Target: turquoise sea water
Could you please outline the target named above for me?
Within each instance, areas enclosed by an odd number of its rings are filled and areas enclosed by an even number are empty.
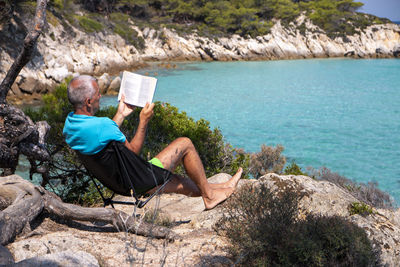
[[[219,127],[228,142],[235,146],[253,152],[259,151],[261,144],[273,145],[282,144],[285,148],[284,155],[304,168],[310,166],[317,168],[323,166],[359,182],[377,181],[382,189],[389,192],[400,204],[400,60],[396,59],[354,60],[350,59],[313,59],[311,60],[296,60],[245,62],[184,63],[174,70],[157,69],[140,71],[143,73],[148,71],[150,75],[157,75],[158,83],[155,95],[155,101],[168,102],[186,112],[195,119],[204,118],[210,122],[212,127]],[[116,97],[104,97],[101,104],[116,104]]]

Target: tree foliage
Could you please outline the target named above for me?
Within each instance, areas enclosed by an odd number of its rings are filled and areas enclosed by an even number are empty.
[[[120,35],[139,49],[143,49],[143,41],[132,27],[132,21],[137,25],[156,27],[163,26],[172,27],[185,33],[195,30],[201,35],[220,36],[230,34],[238,34],[245,37],[249,35],[253,37],[267,34],[277,19],[281,21],[283,25],[287,25],[296,19],[299,15],[304,14],[328,34],[332,38],[354,34],[369,25],[389,22],[389,20],[366,14],[356,12],[363,4],[354,0],[247,0],[243,1],[235,0],[215,0],[211,1],[199,0],[94,0],[50,0],[50,10],[59,18],[61,13],[72,24],[88,32],[103,31],[111,30]],[[4,21],[16,6],[31,2],[29,0],[9,1],[0,1],[0,13],[4,15]],[[296,25],[300,30],[304,31],[304,25]],[[81,6],[86,12],[82,18]]]
[[[332,37],[351,35],[371,24],[387,22],[389,21],[375,16],[356,12],[363,4],[354,0],[220,0],[207,1],[203,0],[80,0],[50,0],[51,12],[58,16],[62,14],[73,24],[89,32],[111,30],[127,39],[132,35],[133,40],[127,40],[133,44],[140,46],[141,39],[132,33],[131,21],[140,26],[148,26],[156,28],[163,26],[171,27],[186,32],[196,30],[201,35],[219,36],[223,35],[238,34],[245,37],[263,35],[267,34],[277,20],[281,20],[283,25],[288,25],[303,13]],[[20,2],[30,2],[26,1],[0,1],[8,4],[3,8],[5,13]],[[79,18],[82,14],[82,6],[85,11],[84,18]],[[296,25],[300,30],[305,25]],[[97,23],[104,24],[102,28]],[[101,16],[93,16],[94,13]]]

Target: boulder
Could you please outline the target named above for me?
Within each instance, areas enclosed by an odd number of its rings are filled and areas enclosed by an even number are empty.
[[[43,255],[30,258],[21,261],[14,264],[13,266],[18,267],[27,267],[46,266],[50,267],[54,266],[63,267],[77,266],[86,267],[98,267],[100,266],[98,262],[95,257],[88,253],[81,251],[65,251],[61,252]]]
[[[106,93],[109,86],[110,86],[111,80],[110,75],[109,77],[108,73],[104,73],[103,75],[98,78],[98,84],[100,89],[100,93],[103,94],[105,94]]]
[[[19,84],[19,88],[22,92],[30,94],[32,94],[36,91],[37,83],[38,85],[36,77],[28,76],[26,77],[22,77],[22,78]]]
[[[119,90],[121,83],[121,78],[118,76],[114,78],[110,84],[107,90],[107,94],[115,94],[119,92]]]
[[[62,225],[47,217],[29,238],[20,238],[7,246],[18,263],[30,258],[34,258],[51,255],[63,255],[68,251],[66,258],[77,256],[84,259],[77,266],[96,266],[96,261],[103,266],[130,266],[134,265],[157,266],[161,263],[167,266],[173,265],[208,266],[229,266],[234,264],[228,256],[227,241],[224,237],[217,235],[214,229],[215,224],[223,215],[222,210],[224,203],[211,210],[204,210],[204,205],[201,197],[191,197],[175,194],[163,194],[154,198],[142,209],[136,209],[132,206],[116,205],[114,207],[137,217],[139,221],[144,220],[149,220],[167,225],[182,238],[172,243],[166,243],[162,240],[151,239],[122,232],[118,233],[113,231],[110,225],[94,224],[86,222],[72,222],[67,225]],[[304,213],[311,213],[325,215],[339,215],[365,229],[370,239],[374,241],[382,251],[382,259],[384,264],[395,267],[400,260],[400,210],[395,211],[379,209],[372,214],[363,217],[359,215],[349,215],[348,206],[357,200],[343,188],[326,181],[318,181],[306,176],[280,175],[270,173],[257,180],[253,179],[244,179],[240,180],[238,187],[248,184],[258,185],[262,183],[273,189],[284,190],[292,188],[304,194],[300,202],[301,217]],[[209,178],[209,182],[214,183],[224,182],[232,176],[226,174],[219,174]],[[127,197],[117,196],[118,200],[132,200]],[[153,216],[156,210],[159,217],[162,221]]]
[[[66,67],[55,67],[57,68],[46,69],[45,72],[45,77],[49,79],[52,79],[58,83],[61,83],[66,78],[71,75],[71,74]]]
[[[76,58],[73,60],[75,61],[74,68],[74,72],[77,72],[83,74],[93,74],[94,70],[95,67],[92,59],[88,57],[90,55],[88,55],[84,52],[80,52],[82,53],[77,53]]]
[[[21,96],[23,94],[20,89],[16,82],[15,81],[11,87],[11,91],[12,91],[14,95],[19,96]]]

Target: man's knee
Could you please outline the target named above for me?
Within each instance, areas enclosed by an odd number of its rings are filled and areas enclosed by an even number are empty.
[[[190,139],[187,137],[180,137],[176,139],[177,141],[185,147],[194,147],[192,142],[191,139]]]

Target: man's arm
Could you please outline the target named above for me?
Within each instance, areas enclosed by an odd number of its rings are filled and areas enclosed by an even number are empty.
[[[143,145],[146,134],[147,126],[149,121],[153,115],[154,102],[153,104],[146,103],[145,108],[144,106],[142,110],[140,113],[140,119],[138,127],[135,134],[133,138],[130,142],[126,141],[125,142],[125,146],[136,154],[139,154]]]

